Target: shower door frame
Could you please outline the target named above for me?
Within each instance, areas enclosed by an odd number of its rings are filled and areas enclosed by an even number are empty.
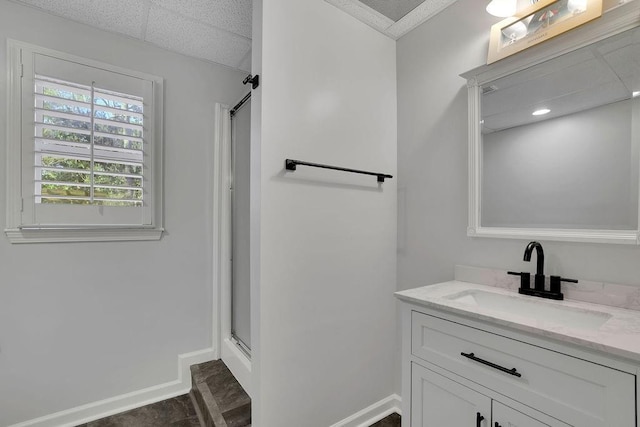
[[[232,290],[232,268],[231,264],[232,244],[232,231],[231,176],[231,152],[232,148],[230,107],[224,104],[216,103],[215,110],[215,119],[216,127],[214,143],[214,167],[212,179],[214,183],[213,206],[214,219],[213,234],[214,257],[213,268],[214,299],[213,304],[213,342],[216,348],[216,358],[222,359],[244,389],[251,397],[251,361],[244,350],[232,336]]]

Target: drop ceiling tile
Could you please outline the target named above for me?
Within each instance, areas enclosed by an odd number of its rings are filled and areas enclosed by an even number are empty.
[[[427,0],[423,1],[411,0],[366,0],[362,1],[358,0],[324,0],[330,3],[361,21],[395,40],[399,38],[458,0]],[[381,12],[384,8],[389,9],[396,8],[405,14],[396,22]],[[382,7],[385,1],[389,3],[387,6]],[[403,11],[411,9],[407,14]],[[376,7],[380,10],[375,10],[372,6]],[[390,15],[394,14],[387,11]]]
[[[88,1],[84,0],[18,0],[22,3],[37,7],[53,14],[83,23],[87,23],[91,18],[93,13],[94,13],[91,7],[87,7],[93,0]]]
[[[251,73],[252,55],[252,53],[250,49],[249,51],[241,61],[238,67],[240,70],[245,71],[248,73]]]
[[[204,24],[171,12],[152,3],[150,10],[145,40],[164,48],[229,66],[236,69],[251,47],[251,41],[243,37]]]
[[[23,3],[38,7],[53,14],[95,27],[128,35],[133,37],[140,38],[147,18],[149,0],[140,1],[120,0],[19,0]]]
[[[383,33],[391,26],[395,23],[393,20],[385,16],[379,12],[373,9],[361,2],[356,0],[325,0],[329,3],[332,4],[342,10],[364,23]]]
[[[388,35],[396,39],[397,39],[423,23],[457,1],[458,0],[430,0],[422,3],[399,20],[398,22],[388,29]]]
[[[94,26],[128,35],[133,37],[140,38],[143,36],[143,29],[146,23],[149,9],[149,1],[114,0],[92,0],[90,4],[93,10],[91,18],[87,23]]]
[[[252,29],[252,0],[152,0],[153,3],[164,8],[213,26],[250,38]]]
[[[397,21],[410,12],[425,0],[404,0],[400,1],[376,0],[361,0],[361,2],[386,16],[394,21]]]

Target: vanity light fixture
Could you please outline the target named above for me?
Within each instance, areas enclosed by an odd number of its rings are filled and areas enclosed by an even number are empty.
[[[490,14],[494,16],[506,18],[515,15],[517,8],[517,0],[493,0],[486,6],[486,11]]]
[[[547,114],[552,110],[545,108],[537,110],[532,113],[533,116],[539,116]]]

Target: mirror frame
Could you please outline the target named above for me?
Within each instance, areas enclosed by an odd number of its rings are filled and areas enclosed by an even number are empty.
[[[580,242],[629,244],[640,245],[640,196],[638,211],[639,218],[637,230],[560,229],[552,228],[527,228],[483,227],[481,221],[482,140],[481,129],[481,91],[482,85],[594,43],[623,32],[640,26],[640,0],[632,0],[616,8],[613,2],[605,1],[605,11],[602,17],[562,35],[520,53],[491,64],[476,68],[460,75],[467,80],[468,96],[468,222],[467,235],[471,237],[483,237]]]

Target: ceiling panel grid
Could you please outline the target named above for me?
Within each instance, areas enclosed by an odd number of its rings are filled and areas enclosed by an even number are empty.
[[[54,0],[11,0],[15,2],[39,8],[49,13],[101,29],[118,33],[151,43],[157,46],[180,53],[245,71],[250,72],[252,0]]]

